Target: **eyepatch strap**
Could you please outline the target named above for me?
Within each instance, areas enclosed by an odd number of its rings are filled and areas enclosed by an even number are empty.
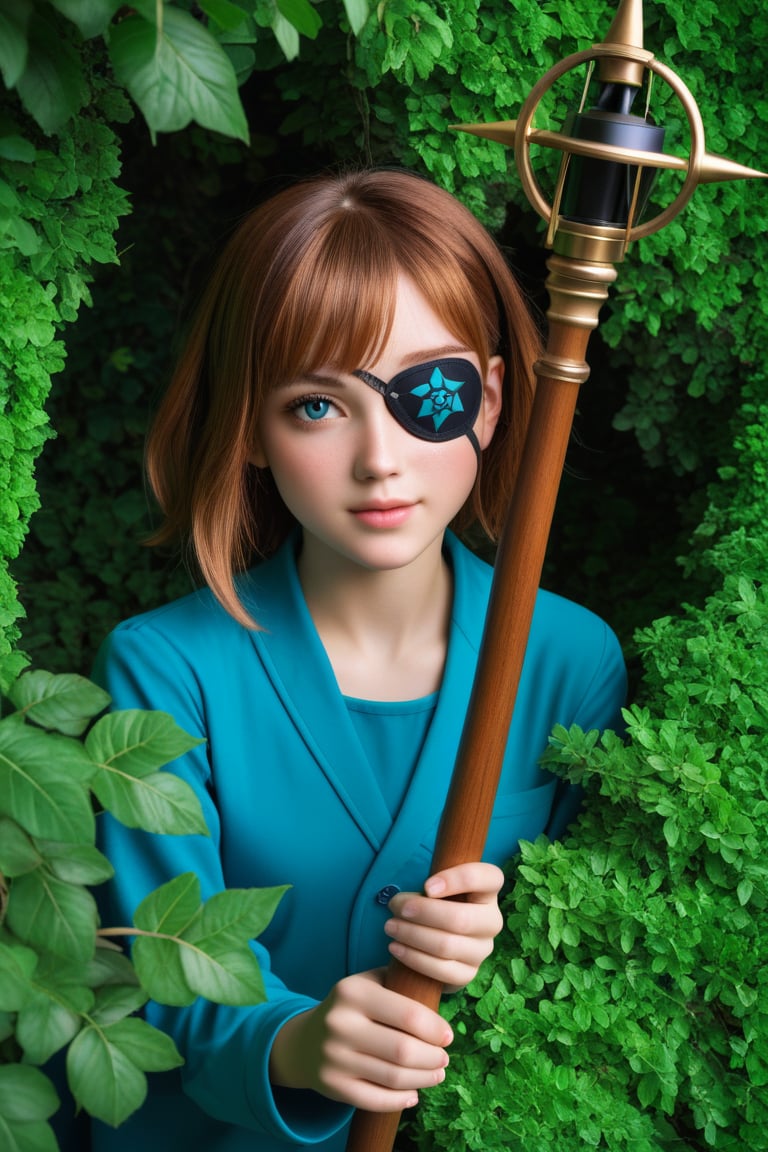
[[[480,448],[473,427],[479,412],[482,395],[482,382],[478,371],[470,361],[460,358],[429,360],[400,372],[387,383],[366,370],[354,370],[352,374],[381,394],[390,413],[405,430],[419,438],[435,442],[444,442],[466,434],[479,460]]]

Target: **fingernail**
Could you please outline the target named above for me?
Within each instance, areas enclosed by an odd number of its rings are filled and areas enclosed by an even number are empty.
[[[418,1095],[413,1096],[408,1098],[404,1107],[408,1108],[415,1107],[418,1103]]]
[[[405,953],[405,948],[399,943],[391,942],[388,947],[390,953],[397,958],[402,958]]]
[[[446,884],[444,880],[438,877],[439,878],[429,878],[425,884],[425,890],[426,894],[432,897],[439,896],[446,888]]]

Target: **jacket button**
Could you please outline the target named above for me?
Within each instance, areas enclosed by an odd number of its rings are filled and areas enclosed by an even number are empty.
[[[400,887],[394,884],[390,884],[381,888],[374,897],[377,904],[384,906],[388,905],[393,896],[397,894],[401,890]]]

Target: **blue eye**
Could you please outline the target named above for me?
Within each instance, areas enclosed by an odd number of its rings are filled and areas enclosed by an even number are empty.
[[[299,411],[305,414],[307,419],[313,421],[321,420],[328,414],[330,407],[330,401],[320,398],[314,398],[303,403],[300,408]]]
[[[292,402],[289,407],[292,415],[302,423],[321,422],[327,419],[337,417],[339,413],[334,401],[327,397],[320,395],[303,395]]]

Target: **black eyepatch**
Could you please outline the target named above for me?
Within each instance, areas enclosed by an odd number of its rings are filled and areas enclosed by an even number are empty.
[[[482,396],[482,380],[476,368],[470,361],[460,358],[448,358],[428,361],[400,372],[387,382],[364,370],[354,370],[352,374],[379,392],[384,398],[389,412],[406,431],[421,439],[436,442],[448,441],[463,435],[468,436],[479,458],[480,450],[473,429],[480,407]]]

